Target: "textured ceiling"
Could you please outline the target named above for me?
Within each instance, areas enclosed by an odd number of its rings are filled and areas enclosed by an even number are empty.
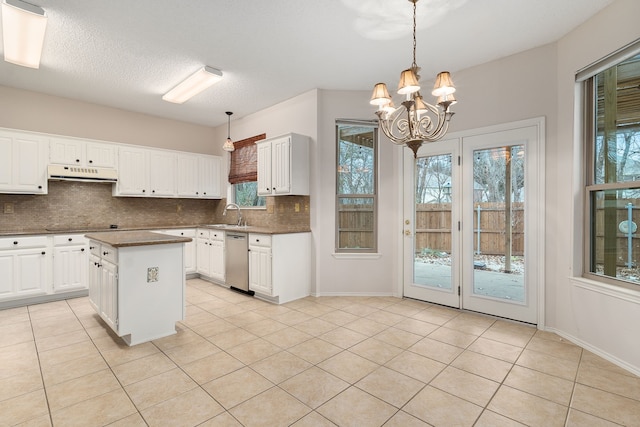
[[[42,7],[49,17],[40,69],[30,69],[0,61],[0,84],[209,126],[226,123],[225,111],[233,111],[236,119],[313,89],[370,90],[376,82],[385,81],[394,90],[400,71],[411,64],[412,4],[406,0],[108,0],[27,0]],[[457,71],[555,41],[609,4],[613,0],[421,0],[418,4],[417,61],[424,80],[430,80],[441,70]],[[161,101],[162,94],[205,64],[223,71],[224,77],[221,82],[181,105]]]

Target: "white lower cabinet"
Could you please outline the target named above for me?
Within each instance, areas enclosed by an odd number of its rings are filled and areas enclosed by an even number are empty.
[[[82,235],[61,235],[53,237],[53,291],[57,293],[83,289],[87,289],[88,275],[89,241]]]
[[[196,228],[190,228],[188,229],[175,229],[155,231],[168,235],[186,237],[192,238],[192,242],[185,243],[184,248],[184,252],[185,274],[192,274],[197,272],[197,247]]]
[[[184,319],[185,303],[185,285],[183,243],[152,244],[115,247],[92,239],[91,244],[89,297],[91,304],[111,329],[129,345],[134,345],[168,336],[176,333],[175,323]]]
[[[117,264],[112,261],[117,260],[118,253],[116,248],[92,240],[90,243],[90,249],[91,253],[89,261],[89,301],[94,308],[102,318],[114,331],[118,332],[118,273]]]
[[[47,282],[50,258],[47,236],[22,237],[0,238],[0,300],[16,299],[47,294],[48,289]]]
[[[284,303],[310,295],[311,271],[311,233],[301,233],[276,234],[270,235],[249,233],[249,289],[255,292],[257,296],[278,303]]]
[[[224,242],[225,234],[223,231],[207,229],[197,229],[197,273],[207,278],[223,283],[225,282],[225,247]]]

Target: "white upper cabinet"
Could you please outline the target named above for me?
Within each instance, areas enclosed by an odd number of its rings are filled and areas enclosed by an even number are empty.
[[[49,163],[55,164],[72,165],[86,167],[103,167],[116,168],[116,145],[112,144],[89,141],[85,141],[77,139],[57,137],[51,137],[50,144]]]
[[[178,197],[196,198],[200,196],[199,173],[199,159],[197,155],[179,153],[177,159],[177,193]]]
[[[258,173],[258,194],[263,196],[272,195],[309,195],[309,137],[292,133],[283,136],[257,141]]]
[[[150,196],[163,197],[176,197],[176,175],[177,157],[176,153],[156,150],[152,150],[148,152],[149,160],[149,180]]]
[[[221,158],[216,156],[199,156],[199,182],[201,190],[201,194],[200,197],[213,199],[222,198],[221,183]]]
[[[177,161],[177,193],[178,197],[218,199],[222,198],[221,179],[221,158],[217,156],[203,155],[184,153],[179,153]]]
[[[37,134],[0,130],[0,193],[47,194],[47,162],[49,151],[48,142],[46,138]]]
[[[149,175],[148,154],[147,150],[133,147],[124,146],[119,148],[118,159],[118,180],[117,184],[114,188],[114,195],[119,196],[147,196],[149,189]]]

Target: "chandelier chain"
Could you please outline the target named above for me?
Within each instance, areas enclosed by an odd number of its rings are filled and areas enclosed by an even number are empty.
[[[412,68],[417,71],[416,52],[416,44],[417,46],[416,39],[416,10],[417,0],[412,0],[413,6],[413,59]]]

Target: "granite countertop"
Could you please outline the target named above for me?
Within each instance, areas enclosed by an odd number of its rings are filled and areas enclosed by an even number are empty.
[[[85,234],[87,238],[111,245],[116,248],[121,247],[140,246],[189,242],[193,239],[186,237],[172,236],[159,233],[155,233],[150,231],[109,231],[105,232],[97,232]]]
[[[210,225],[201,225],[200,228],[208,228],[226,231],[267,234],[279,234],[302,233],[312,231],[308,228],[277,227],[244,226],[240,226],[225,224],[214,224]]]
[[[4,231],[0,232],[0,237],[14,236],[45,235],[74,234],[99,233],[106,232],[131,231],[147,231],[173,229],[207,228],[229,231],[266,234],[282,234],[310,232],[310,228],[296,228],[279,226],[275,227],[247,226],[240,226],[221,224],[210,224],[202,225],[194,224],[192,225],[174,225],[158,226],[136,227],[125,227],[112,229],[107,226],[102,227],[90,226],[80,226],[72,228],[53,228],[37,229],[14,231]]]

